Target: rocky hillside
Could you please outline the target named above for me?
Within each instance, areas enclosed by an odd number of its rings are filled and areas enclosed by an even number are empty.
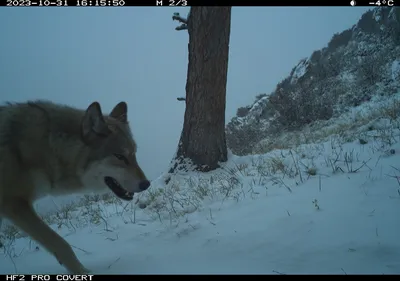
[[[333,36],[325,48],[313,52],[310,57],[301,60],[292,70],[289,76],[279,83],[272,93],[258,95],[252,105],[239,108],[236,116],[226,125],[228,146],[237,156],[251,153],[257,144],[268,136],[277,136],[283,132],[298,130],[319,120],[327,120],[340,115],[352,108],[368,101],[376,95],[389,96],[399,91],[400,87],[400,7],[380,7],[367,12],[362,17],[353,27]]]

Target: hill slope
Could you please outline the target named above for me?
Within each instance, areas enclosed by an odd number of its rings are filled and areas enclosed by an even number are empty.
[[[237,155],[251,154],[259,142],[267,137],[275,138],[285,131],[291,131],[298,130],[316,121],[327,120],[339,116],[354,107],[379,96],[390,96],[397,92],[400,87],[400,7],[379,7],[365,13],[358,22],[351,28],[333,36],[330,42],[323,49],[313,52],[309,58],[302,59],[292,70],[289,76],[278,84],[275,91],[268,95],[260,95],[256,97],[256,101],[250,106],[239,108],[237,114],[227,125],[227,140],[229,148]]]

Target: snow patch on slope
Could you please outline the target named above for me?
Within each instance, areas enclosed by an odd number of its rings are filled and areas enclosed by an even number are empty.
[[[301,60],[298,65],[294,68],[291,77],[291,83],[293,83],[303,76],[306,73],[308,65],[309,65],[309,59],[307,58],[302,60]]]
[[[392,80],[395,81],[400,81],[400,60],[397,60],[393,61],[391,68],[391,72]]]

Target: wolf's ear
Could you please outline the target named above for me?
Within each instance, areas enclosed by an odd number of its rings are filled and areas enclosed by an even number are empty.
[[[83,118],[81,126],[83,140],[88,143],[90,143],[102,137],[106,137],[112,133],[105,122],[101,109],[99,102],[93,102],[87,109]]]
[[[124,123],[128,122],[127,121],[127,104],[124,102],[120,102],[114,107],[110,114],[110,117],[112,117]]]

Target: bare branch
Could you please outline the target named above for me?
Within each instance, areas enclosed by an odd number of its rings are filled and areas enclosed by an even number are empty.
[[[174,13],[172,17],[173,20],[176,20],[184,24],[188,24],[187,18],[185,18],[181,17],[179,13]]]
[[[179,26],[174,29],[178,31],[183,30],[187,30],[188,28],[187,24],[183,24]]]
[[[181,24],[181,25],[175,28],[175,30],[179,31],[180,30],[187,30],[188,28],[188,19],[183,17],[181,17],[179,13],[174,13],[172,17],[172,20],[175,20],[183,24]]]
[[[182,97],[178,97],[177,100],[180,101],[186,101],[186,98]]]

